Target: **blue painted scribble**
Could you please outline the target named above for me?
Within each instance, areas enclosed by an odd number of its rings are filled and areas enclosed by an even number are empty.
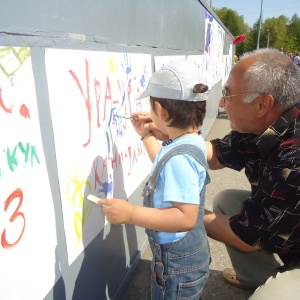
[[[101,188],[96,192],[99,193],[103,193],[105,196],[106,199],[107,195],[108,194],[112,194],[113,190],[113,181],[111,179],[111,175],[109,176],[110,178],[109,182],[102,182],[102,188]]]
[[[110,126],[113,120],[114,116],[114,109],[116,108],[113,108],[110,110],[108,123],[106,125],[105,131],[107,143],[107,152],[109,155],[111,148],[111,131]]]
[[[16,74],[12,74],[10,77],[10,83],[12,87],[16,85],[17,81],[16,83]]]
[[[121,137],[123,136],[125,132],[122,125],[124,120],[126,121],[126,119],[121,119],[123,118],[116,117],[116,115],[122,115],[121,109],[122,109],[125,103],[125,90],[123,85],[123,90],[122,92],[120,88],[120,93],[122,93],[122,99],[121,103],[119,107],[116,111],[114,115],[114,113],[113,110],[117,108],[114,108],[112,111],[113,115],[113,123],[116,125],[117,133],[116,132],[117,137]]]
[[[141,77],[140,82],[141,87],[144,88],[145,88],[146,83],[145,74],[147,73],[146,68],[146,66],[144,66],[144,72]]]
[[[129,58],[127,52],[124,56],[124,66],[122,63],[121,65],[124,70],[125,70],[126,76],[128,82],[131,82],[131,79],[129,79],[129,76],[132,71],[131,66],[131,61],[130,63]]]
[[[117,137],[122,137],[125,133],[125,131],[122,125],[124,121],[122,120],[125,120],[126,123],[126,119],[124,119],[118,117],[114,115],[114,123],[116,127],[116,133]]]
[[[209,21],[210,23],[207,24],[206,36],[205,47],[205,51],[206,53],[210,53],[211,36],[211,26],[212,26],[211,22],[213,22],[213,16],[206,12],[206,17]]]
[[[213,22],[214,19],[213,16],[206,11],[206,18],[210,21],[208,22]]]

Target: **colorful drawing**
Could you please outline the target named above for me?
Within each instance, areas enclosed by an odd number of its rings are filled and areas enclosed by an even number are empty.
[[[0,263],[1,267],[0,274],[1,287],[0,292],[0,299],[43,299],[61,275],[55,272],[56,257],[55,250],[57,243],[53,203],[44,154],[41,136],[34,80],[31,64],[30,49],[26,47],[17,48],[11,47],[0,47],[0,187]],[[28,286],[32,286],[32,282],[39,283],[29,290]]]
[[[215,84],[222,79],[223,71],[222,67],[223,65],[223,50],[224,46],[225,32],[221,25],[219,24],[209,12],[206,12],[205,23],[205,29],[204,58],[204,70],[206,74],[208,80],[208,84],[211,88]]]
[[[223,61],[222,66],[223,64],[222,71],[223,69],[222,80],[222,86],[224,85],[229,75],[229,73],[232,67],[233,62],[232,55],[233,49],[232,45],[230,45],[229,50],[229,54],[223,56]]]
[[[149,173],[151,164],[139,137],[135,132],[129,119],[117,117],[119,115],[128,117],[132,112],[150,109],[147,101],[134,101],[136,95],[144,90],[152,72],[151,65],[151,55],[88,51],[47,49],[45,58],[49,92],[49,97],[54,134],[60,187],[69,262],[71,264],[74,260],[102,229],[106,223],[101,207],[97,207],[93,202],[85,200],[89,193],[101,198],[121,197],[127,199]]]

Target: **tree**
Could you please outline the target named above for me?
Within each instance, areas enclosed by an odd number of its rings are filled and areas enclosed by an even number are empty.
[[[224,7],[220,9],[214,9],[215,12],[218,16],[222,22],[228,29],[232,34],[233,36],[237,36],[243,34],[248,30],[247,26],[244,22],[244,17],[239,15],[236,11]]]
[[[296,14],[289,20],[286,16],[282,15],[278,17],[268,18],[262,24],[259,45],[260,48],[270,47],[278,49],[283,48],[286,53],[292,52],[290,53],[300,52],[300,19]],[[252,28],[244,23],[244,17],[239,15],[236,11],[224,7],[220,9],[213,8],[218,17],[231,33],[235,37],[242,34],[246,34],[246,40],[243,42],[236,45],[236,54],[239,56],[244,53],[256,49],[257,43],[259,24],[259,19],[254,24]]]
[[[293,53],[298,52],[299,54],[300,50],[300,18],[299,18],[296,13],[291,19],[290,23],[289,23],[287,32],[289,39],[293,39],[294,43],[294,48],[289,51]]]
[[[247,24],[245,24],[243,16],[238,15],[238,13],[234,10],[224,7],[220,9],[213,8],[218,17],[231,33],[234,37],[244,34],[246,35],[246,39],[244,42],[236,44],[236,55],[239,56],[244,52],[245,52],[245,48],[248,42],[247,40],[250,29]]]

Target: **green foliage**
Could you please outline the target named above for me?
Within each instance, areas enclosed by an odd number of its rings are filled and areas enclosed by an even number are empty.
[[[244,22],[244,18],[243,16],[239,16],[237,12],[233,10],[222,7],[224,8],[214,10],[225,26],[229,29],[233,36],[237,36],[242,34],[247,31],[247,26]]]
[[[261,28],[259,44],[259,48],[276,48],[278,49],[283,48],[285,53],[291,53],[300,52],[300,19],[296,14],[289,20],[286,16],[282,15],[276,18],[274,17],[263,20]],[[257,43],[259,27],[259,18],[251,29],[244,21],[244,17],[240,15],[235,11],[224,6],[220,9],[213,8],[218,17],[231,33],[235,37],[244,34],[246,35],[246,39],[244,42],[236,44],[235,52],[239,56],[245,52],[253,50],[257,48]]]
[[[293,40],[294,44],[294,48],[289,51],[293,53],[298,52],[300,52],[300,18],[299,18],[296,13],[292,18],[288,26],[288,33],[289,39]]]
[[[244,34],[246,35],[246,39],[244,42],[236,44],[236,47],[235,52],[237,56],[239,56],[246,51],[248,51],[249,45],[248,36],[250,29],[246,23],[245,25],[244,18],[245,17],[238,15],[238,13],[237,12],[231,9],[226,9],[228,8],[224,7],[220,9],[214,9],[215,12],[218,16],[222,22],[224,24],[234,37]]]

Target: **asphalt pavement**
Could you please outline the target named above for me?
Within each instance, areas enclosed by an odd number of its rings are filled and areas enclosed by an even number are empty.
[[[224,268],[232,266],[225,247],[222,243],[209,239],[212,261],[210,265],[210,275],[208,281],[203,290],[201,297],[202,300],[247,300],[251,294],[251,292],[242,290],[226,284],[224,281],[222,274]],[[151,300],[150,281],[150,267],[152,256],[151,250],[148,246],[142,256],[136,268],[121,297],[121,300]],[[209,170],[209,174],[211,178],[211,183],[207,186],[206,193],[206,203],[205,207],[208,209],[212,209],[212,205],[213,197],[219,192],[225,189],[232,188],[249,190],[250,186],[243,171],[239,172],[228,169],[223,169],[221,170],[213,171]],[[221,111],[205,139],[210,140],[216,138],[220,138],[230,131],[229,121],[225,112]]]

